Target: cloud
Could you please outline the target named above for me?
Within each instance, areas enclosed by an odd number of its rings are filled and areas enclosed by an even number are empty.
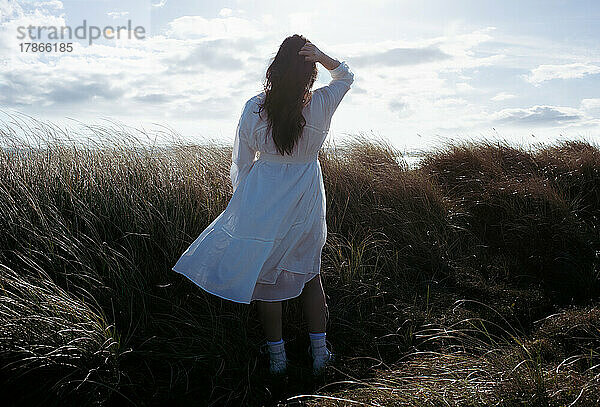
[[[165,34],[170,38],[174,38],[184,40],[203,38],[207,39],[228,38],[253,38],[258,41],[266,36],[266,33],[261,29],[261,25],[253,21],[243,18],[228,16],[229,17],[209,19],[199,16],[185,16],[173,20],[168,24],[169,28]]]
[[[218,71],[233,71],[240,70],[244,67],[244,63],[239,59],[216,50],[200,45],[195,48],[187,57],[179,60],[171,66],[173,70],[180,73],[197,71],[198,68],[202,66],[211,69]]]
[[[367,90],[357,85],[353,85],[352,87],[353,91],[352,89],[353,94],[367,94]]]
[[[38,2],[34,3],[35,7],[42,7],[58,9],[63,9],[64,7],[62,2],[58,0],[49,0],[51,1],[46,1]]]
[[[390,110],[395,111],[401,112],[407,110],[408,108],[408,104],[404,102],[397,100],[393,100],[389,102],[389,106]]]
[[[10,2],[6,0],[0,0],[0,23],[6,22],[15,19],[22,17],[23,11],[21,7],[18,3],[14,2]]]
[[[174,97],[170,96],[160,93],[153,93],[149,94],[135,96],[133,99],[138,102],[150,104],[161,104],[166,103],[174,99]]]
[[[231,30],[238,20],[243,20],[242,26],[257,26],[252,21],[233,17],[208,19],[200,18],[182,19],[169,26],[173,31],[157,35],[149,35],[143,42],[134,40],[91,45],[75,43],[73,54],[21,54],[9,55],[6,63],[0,62],[0,104],[36,114],[79,117],[105,115],[117,118],[152,119],[183,118],[188,121],[203,119],[215,127],[220,119],[221,127],[229,126],[222,119],[231,119],[240,110],[245,98],[249,98],[254,91],[258,92],[260,75],[264,75],[265,56],[272,47],[265,45],[261,35],[253,36],[253,31],[245,32]],[[7,37],[12,37],[17,25],[64,25],[64,15],[58,17],[55,9],[28,9],[4,0],[0,0],[0,28],[5,29]],[[123,16],[126,12],[107,9],[104,13],[113,18]],[[198,35],[194,38],[180,38],[186,29]],[[11,43],[6,50],[17,49]],[[0,34],[0,47],[4,37]],[[6,56],[0,48],[0,55]],[[34,82],[31,77],[40,78]]]
[[[30,26],[39,27],[50,27],[48,26],[60,27],[66,25],[65,22],[64,14],[57,15],[55,7],[48,8],[44,7],[36,8],[30,3],[0,0],[0,67],[3,62],[13,58],[30,60],[39,58],[37,55],[21,53],[19,45],[24,40],[17,37],[18,27],[26,27]],[[52,4],[57,7],[62,2],[46,2]]]
[[[229,96],[224,97],[218,96],[206,98],[199,101],[194,108],[194,114],[200,118],[226,118],[230,116],[230,107],[238,102]]]
[[[228,8],[223,8],[219,11],[218,15],[222,17],[227,17],[232,15],[232,9]]]
[[[460,92],[469,92],[475,89],[474,88],[474,87],[467,83],[463,82],[460,82],[455,84],[455,89]]]
[[[397,66],[408,65],[413,65],[442,60],[451,58],[451,56],[445,53],[435,46],[430,46],[419,48],[395,48],[382,52],[368,54],[351,58],[351,62],[356,66],[377,65]]]
[[[600,98],[593,98],[589,99],[583,99],[581,102],[581,108],[584,110],[591,110],[600,109]]]
[[[129,13],[128,11],[112,11],[114,12],[109,12],[106,14],[114,19],[116,19],[121,18],[126,16],[130,14]]]
[[[110,81],[111,75],[93,74],[72,75],[68,78],[64,77],[59,81],[54,81],[52,74],[37,86],[32,85],[25,75],[10,72],[3,75],[6,84],[1,87],[4,101],[7,105],[25,105],[33,103],[44,106],[77,104],[100,98],[107,100],[119,99],[126,91]]]
[[[493,101],[501,101],[511,99],[516,97],[515,95],[505,92],[500,92],[490,99]]]
[[[458,106],[465,105],[468,103],[466,99],[460,98],[444,98],[438,100],[433,103],[435,107],[445,107]]]
[[[108,86],[106,84],[107,82],[105,77],[100,77],[95,80],[87,83],[71,82],[62,83],[53,85],[50,89],[45,92],[45,99],[52,104],[66,104],[79,103],[96,98],[103,98],[109,100],[118,98],[124,95],[125,91],[112,85]]]
[[[169,64],[171,72],[188,73],[192,73],[197,71],[199,67],[204,67],[215,70],[224,71],[230,71],[241,70],[245,67],[245,63],[237,57],[242,53],[252,53],[255,48],[255,44],[250,38],[240,38],[236,39],[220,39],[197,42],[194,46],[188,48],[185,53],[174,56],[169,56],[164,60]]]
[[[544,125],[549,126],[581,121],[583,117],[580,112],[576,109],[568,107],[551,106],[543,105],[537,105],[527,108],[508,108],[500,111],[493,115],[493,118],[496,122],[506,124],[513,124],[519,126],[539,126]]]
[[[49,117],[71,116],[86,119],[102,115],[124,120],[166,121],[177,126],[189,125],[189,135],[204,132],[214,134],[232,134],[244,100],[260,90],[269,58],[274,55],[282,39],[291,33],[289,27],[309,21],[320,22],[309,12],[284,15],[277,10],[256,10],[255,19],[243,15],[236,2],[228,7],[221,6],[213,10],[212,17],[188,16],[162,21],[160,34],[148,34],[144,41],[98,42],[92,46],[76,43],[76,50],[68,55],[20,55],[3,66],[0,61],[0,104],[21,109],[30,114],[41,113]],[[357,78],[350,102],[355,107],[365,107],[369,117],[364,122],[359,116],[341,112],[339,123],[369,127],[374,123],[394,133],[401,127],[406,134],[419,132],[424,135],[447,129],[452,132],[462,132],[502,123],[520,130],[531,127],[540,132],[543,127],[581,128],[599,126],[598,99],[562,99],[561,104],[575,106],[579,109],[543,105],[555,101],[533,99],[532,103],[520,108],[496,111],[497,102],[522,96],[518,88],[511,87],[510,79],[523,72],[540,75],[539,68],[558,65],[541,65],[536,70],[528,71],[542,63],[556,63],[546,48],[535,47],[518,52],[491,45],[492,36],[502,38],[504,34],[485,29],[438,30],[438,35],[428,36],[407,31],[407,40],[362,38],[345,40],[324,38],[318,44],[340,60],[347,59]],[[0,0],[0,28],[6,19],[5,10],[12,15],[6,39],[15,37],[13,23],[20,25],[62,25],[65,17],[62,10],[43,6],[37,15],[31,8],[32,3],[17,10],[15,1]],[[107,21],[125,16],[122,10],[108,7],[104,11]],[[320,68],[317,86],[328,84],[330,77],[326,70]],[[152,0],[154,11],[161,11],[167,0]],[[581,64],[589,69],[595,65]]]
[[[588,63],[571,63],[573,64],[553,65],[541,65],[532,70],[530,74],[525,76],[526,80],[535,85],[538,85],[546,81],[554,79],[566,79],[581,78],[588,75],[591,75],[600,73],[600,66],[593,65]]]
[[[157,3],[152,3],[152,7],[161,8],[165,6],[167,2],[167,0],[161,0]]]

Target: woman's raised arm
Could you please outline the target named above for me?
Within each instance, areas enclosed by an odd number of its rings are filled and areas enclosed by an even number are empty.
[[[344,96],[350,88],[354,80],[354,75],[345,61],[340,62],[336,59],[330,57],[309,41],[305,44],[298,53],[304,55],[306,61],[317,62],[321,63],[330,72],[332,79],[328,85],[315,90],[315,93],[320,93],[322,96],[324,113],[326,118],[331,118]]]

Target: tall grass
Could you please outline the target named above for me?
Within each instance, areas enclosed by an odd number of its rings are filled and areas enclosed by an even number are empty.
[[[560,328],[568,328],[569,318],[556,323],[543,339],[525,346],[538,331],[533,322],[574,304],[581,309],[599,294],[598,263],[599,149],[589,142],[568,142],[528,152],[516,146],[486,142],[453,146],[428,153],[420,167],[411,170],[388,143],[358,136],[320,153],[327,196],[328,240],[323,253],[322,271],[330,310],[328,334],[340,361],[322,390],[310,377],[307,336],[298,299],[285,303],[284,327],[293,378],[285,389],[269,382],[265,357],[258,352],[263,338],[254,307],[230,303],[209,295],[170,269],[193,239],[226,207],[232,192],[228,175],[232,148],[213,141],[202,145],[189,144],[169,129],[147,131],[112,122],[64,127],[19,115],[6,115],[0,127],[0,336],[2,389],[9,403],[43,403],[51,405],[134,405],[175,404],[265,405],[304,394],[320,395],[333,403],[349,390],[346,404],[376,396],[382,403],[442,404],[446,393],[457,395],[456,404],[508,400],[505,395],[517,392],[510,402],[551,403],[574,396],[570,392],[549,393],[549,381],[559,379],[582,391],[579,401],[589,400],[598,358],[597,332],[589,330],[588,343],[564,334],[576,343],[564,348],[565,366],[581,365],[571,381],[547,369],[559,365],[558,359],[544,361],[534,352],[552,349],[546,339],[559,337]],[[485,396],[478,397],[477,376],[485,381]],[[422,389],[423,375],[429,375],[426,392]],[[463,379],[447,381],[445,377],[455,375]]]
[[[583,141],[567,141],[557,146],[539,146],[538,150],[530,152],[509,145],[505,142],[455,145],[427,156],[422,162],[422,169],[432,175],[443,188],[450,199],[462,208],[470,244],[479,248],[477,255],[487,258],[509,254],[511,259],[506,271],[517,281],[522,281],[524,286],[540,283],[552,299],[562,303],[593,296],[597,286],[598,270],[597,266],[600,238],[598,231],[600,178],[600,156],[598,147]]]
[[[530,337],[507,324],[501,335],[490,334],[488,328],[494,324],[482,318],[466,318],[448,326],[426,326],[415,334],[419,339],[418,349],[406,353],[402,360],[393,366],[380,366],[375,377],[363,380],[348,376],[341,390],[339,383],[330,383],[320,389],[322,394],[306,394],[289,397],[289,404],[294,405],[301,401],[306,405],[344,406],[349,405],[379,406],[383,405],[446,406],[523,406],[594,406],[600,404],[600,356],[598,348],[600,320],[598,306],[564,310],[536,322],[537,327]],[[469,305],[485,308],[489,306],[480,302],[458,301],[453,311]]]

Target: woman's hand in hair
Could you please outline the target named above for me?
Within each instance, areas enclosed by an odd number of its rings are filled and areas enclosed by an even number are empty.
[[[326,69],[330,70],[334,69],[340,65],[340,61],[337,60],[330,57],[317,48],[317,47],[308,40],[298,53],[300,55],[304,55],[307,62],[318,62],[322,64]]]
[[[305,55],[305,62],[320,62],[324,54],[313,44],[308,40],[307,40],[305,44],[298,53],[300,55]]]

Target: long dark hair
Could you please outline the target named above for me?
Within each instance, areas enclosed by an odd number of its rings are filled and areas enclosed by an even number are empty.
[[[308,40],[302,35],[295,34],[285,38],[267,70],[264,85],[265,97],[259,105],[259,116],[261,111],[266,110],[268,125],[268,130],[271,130],[274,142],[280,154],[285,155],[286,152],[291,155],[294,146],[299,138],[306,123],[305,119],[302,114],[302,110],[312,97],[311,88],[317,76],[318,71],[315,62],[305,61],[305,56],[297,54]]]

